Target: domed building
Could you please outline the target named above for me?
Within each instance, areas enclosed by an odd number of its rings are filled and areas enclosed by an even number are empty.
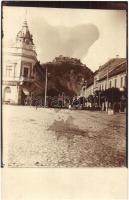
[[[5,49],[5,52],[3,52],[3,101],[4,103],[15,104],[24,104],[25,98],[28,96],[32,96],[37,94],[35,93],[41,92],[42,88],[43,71],[42,70],[39,65],[37,65],[38,61],[37,59],[37,55],[33,41],[33,37],[29,30],[28,25],[26,20],[25,20],[21,29],[17,34],[15,44],[10,47]]]

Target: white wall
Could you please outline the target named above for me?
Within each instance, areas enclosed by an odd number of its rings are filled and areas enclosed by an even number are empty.
[[[93,87],[94,89],[93,85],[89,86],[84,92],[84,96],[86,99],[89,95],[93,95]]]
[[[82,87],[81,94],[81,96],[83,96],[87,98],[89,95],[93,95],[94,91],[99,90],[100,90],[100,87],[102,91],[102,87],[103,85],[103,90],[107,89],[107,81],[106,79],[99,82],[94,81],[94,84],[89,87],[84,91]],[[111,88],[114,87],[115,87],[115,79],[117,80],[116,87],[116,88],[120,88],[118,89],[125,87],[125,85],[126,73],[121,73],[123,74],[119,74],[108,79],[108,89],[110,86],[110,80],[111,82]],[[123,83],[121,88],[121,86],[121,78],[123,78]],[[106,84],[106,88],[105,86]]]
[[[9,101],[11,102],[9,103],[18,104],[18,99],[19,91],[19,87],[15,86],[10,86],[4,85],[3,88],[3,100],[6,101],[4,100]],[[11,89],[11,93],[8,94],[5,94],[5,88],[8,87]],[[5,95],[6,95],[6,99],[5,100]]]
[[[110,80],[111,82],[111,88],[114,87],[115,87],[115,78],[117,80],[116,84],[116,88],[120,88],[118,89],[125,87],[125,83],[126,73],[123,73],[112,77],[108,79],[108,88],[110,88]],[[107,86],[107,80],[104,80],[98,83],[98,88],[100,88],[100,86],[102,91],[102,86],[103,86],[103,90],[107,89],[105,87],[105,83]],[[123,78],[123,82],[121,86],[121,78]]]
[[[19,97],[20,94],[19,87],[17,87],[17,82],[19,85],[19,81],[21,81],[22,73],[25,67],[27,66],[29,69],[28,82],[30,78],[31,80],[30,74],[32,74],[33,67],[37,60],[35,51],[31,50],[27,50],[22,48],[8,48],[4,51],[3,56],[3,61],[2,65],[3,73],[3,100],[5,100],[4,97],[4,92],[6,87],[10,87],[11,91],[11,93],[6,94],[6,101],[10,101],[10,103],[14,104],[18,104],[20,100]],[[7,66],[12,66],[12,70],[9,76],[6,72],[7,70]],[[12,81],[13,83],[14,86],[12,86]],[[27,57],[27,56],[31,56],[32,57]],[[7,81],[7,85],[6,83]]]

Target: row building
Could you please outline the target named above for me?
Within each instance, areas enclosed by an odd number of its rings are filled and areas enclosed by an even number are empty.
[[[111,59],[103,65],[99,67],[99,69],[95,71],[93,77],[84,82],[81,89],[80,96],[84,96],[87,100],[89,96],[94,96],[97,90],[98,91],[101,93],[112,88],[117,88],[120,92],[124,92],[126,90],[127,86],[127,62],[126,58],[117,58],[119,57]],[[91,106],[89,103],[87,104]]]

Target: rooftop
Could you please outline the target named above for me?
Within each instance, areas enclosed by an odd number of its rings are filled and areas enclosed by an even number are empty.
[[[107,72],[108,74],[108,76],[111,77],[123,72],[126,71],[127,66],[127,62],[126,58],[114,58],[110,60],[106,63],[100,67],[98,72],[99,74],[99,80],[105,79],[107,76]]]
[[[115,58],[111,59],[103,65],[99,67],[99,69],[94,72],[94,77],[97,73],[99,76],[99,80],[97,81],[101,81],[107,78],[107,74],[108,72],[108,76],[109,78],[124,72],[126,72],[127,68],[127,62],[126,58]],[[88,79],[87,82],[87,88],[89,87],[93,84],[94,80],[94,78],[92,77]]]
[[[18,33],[16,39],[17,41],[21,41],[27,43],[25,44],[30,44],[34,45],[33,42],[33,37],[29,30],[28,25],[26,20],[25,20],[22,26],[22,28]]]

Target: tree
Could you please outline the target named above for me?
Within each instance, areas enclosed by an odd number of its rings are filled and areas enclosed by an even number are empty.
[[[113,104],[115,102],[119,102],[121,97],[121,93],[119,89],[117,88],[110,88],[104,91],[106,99],[107,99],[107,101]]]

